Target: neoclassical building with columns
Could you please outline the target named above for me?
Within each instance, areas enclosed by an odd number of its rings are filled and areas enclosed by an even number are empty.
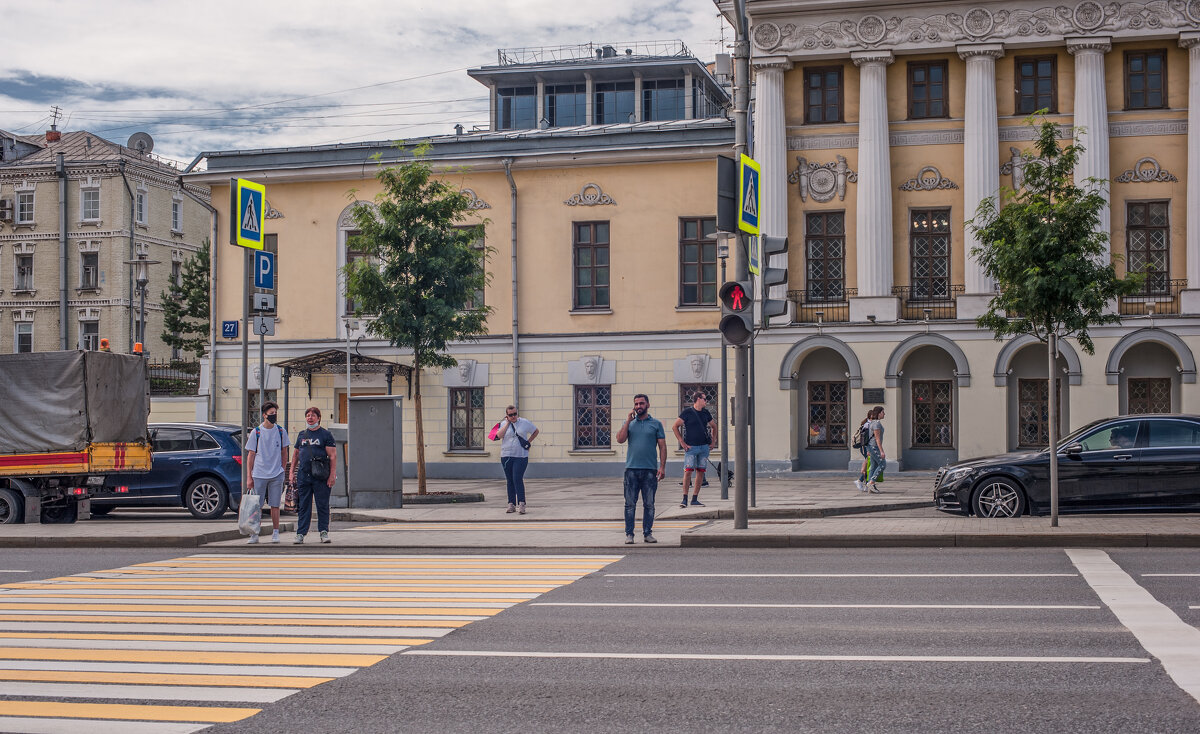
[[[787,235],[790,314],[756,339],[758,455],[764,469],[846,468],[857,464],[848,437],[873,404],[887,407],[886,453],[904,468],[934,468],[952,460],[1046,445],[1050,393],[1044,346],[1030,337],[999,341],[975,324],[996,288],[969,253],[977,243],[966,225],[983,199],[1020,185],[1033,141],[1028,116],[1043,109],[1069,139],[1073,129],[1086,149],[1075,175],[1107,181],[1108,205],[1101,218],[1119,271],[1148,269],[1145,290],[1116,304],[1122,323],[1095,329],[1093,356],[1068,339],[1060,348],[1057,394],[1063,432],[1106,416],[1168,411],[1200,413],[1194,354],[1200,346],[1200,179],[1191,175],[1200,165],[1200,0],[1118,2],[1027,0],[906,2],[898,0],[748,0],[751,58],[754,79],[754,157],[762,164],[764,234]],[[717,0],[722,11],[732,15],[734,3]]]

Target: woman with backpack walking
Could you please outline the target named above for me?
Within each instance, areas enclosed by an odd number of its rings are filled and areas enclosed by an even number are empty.
[[[867,427],[870,433],[870,439],[867,445],[867,450],[869,458],[869,469],[866,483],[867,491],[871,493],[881,493],[876,484],[886,466],[886,455],[883,448],[883,442],[884,428],[881,421],[885,416],[885,409],[881,406],[876,406],[873,411],[875,418],[869,421]]]
[[[869,471],[870,461],[868,450],[868,445],[870,441],[870,433],[869,424],[875,417],[875,409],[871,409],[860,424],[854,436],[853,447],[859,450],[863,458],[859,476],[854,483],[859,492],[868,492],[866,484]]]

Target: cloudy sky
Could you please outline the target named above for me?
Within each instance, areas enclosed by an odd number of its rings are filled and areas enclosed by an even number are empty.
[[[52,105],[62,108],[61,130],[86,130],[123,144],[133,132],[146,131],[156,140],[155,153],[186,162],[202,151],[393,139],[451,132],[454,124],[487,125],[487,90],[464,74],[467,68],[496,63],[496,49],[680,39],[702,60],[710,60],[733,35],[710,0],[396,0],[204,0],[200,3],[153,0],[43,0],[5,4],[5,47],[0,59],[0,130],[32,135],[47,130]]]

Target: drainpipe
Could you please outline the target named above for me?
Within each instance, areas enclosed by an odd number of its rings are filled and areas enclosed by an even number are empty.
[[[518,280],[517,267],[518,263],[517,252],[517,188],[511,172],[512,158],[506,158],[502,160],[511,192],[511,274],[512,341],[513,405],[520,406],[519,396],[520,392],[520,369],[518,331]]]
[[[209,316],[210,320],[208,352],[210,363],[208,385],[207,416],[210,421],[216,421],[216,404],[215,400],[216,380],[215,346],[217,325],[216,316],[215,295],[217,291],[217,258],[218,212],[214,207],[186,189],[181,174],[177,179],[180,192],[210,212],[210,249]],[[200,159],[199,157],[182,173],[188,173]]]
[[[68,242],[67,219],[67,177],[65,165],[64,153],[60,152],[56,154],[56,175],[58,179],[59,198],[60,270],[59,276],[60,288],[59,306],[60,312],[60,349],[66,351],[69,343],[68,298]]]
[[[135,233],[135,214],[136,198],[125,174],[126,160],[121,158],[118,163],[118,168],[126,189],[130,197],[129,220],[129,261],[136,260]],[[133,353],[134,335],[134,308],[133,304],[134,280],[133,265],[129,265],[128,278],[129,309],[128,318],[129,336],[128,353]]]

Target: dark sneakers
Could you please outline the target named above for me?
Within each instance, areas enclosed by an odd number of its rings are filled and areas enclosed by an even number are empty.
[[[627,534],[625,540],[625,544],[634,544],[634,535],[632,534]]]
[[[659,542],[652,535],[648,534],[644,536],[644,542],[651,544]],[[630,539],[627,540],[627,542],[632,543],[632,536],[629,536]]]
[[[689,505],[699,507],[704,507],[705,505],[699,501],[697,497],[693,497]]]

